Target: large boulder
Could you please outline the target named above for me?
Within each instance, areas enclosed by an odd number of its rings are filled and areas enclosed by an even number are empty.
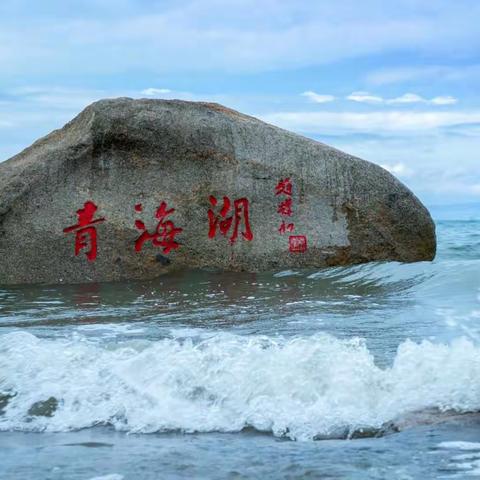
[[[434,224],[427,210],[413,194],[386,170],[315,141],[275,127],[217,104],[156,100],[135,100],[123,98],[93,103],[62,129],[53,132],[6,162],[0,164],[0,283],[63,282],[84,282],[151,278],[175,269],[194,268],[212,268],[253,271],[343,265],[378,260],[418,261],[433,259],[436,246]]]

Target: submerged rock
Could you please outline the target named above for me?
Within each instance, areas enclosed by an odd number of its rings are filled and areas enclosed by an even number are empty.
[[[1,393],[0,391],[0,415],[2,415],[5,413],[6,409],[10,402],[15,396],[15,394],[5,393]]]
[[[317,142],[275,127],[217,104],[154,100],[122,99],[100,101],[91,105],[60,130],[54,131],[0,166],[0,283],[63,282],[81,282],[152,278],[174,269],[211,267],[220,269],[253,271],[350,264],[378,260],[418,261],[434,259],[436,245],[434,225],[428,211],[408,189],[384,169]]]
[[[35,402],[28,411],[28,414],[32,416],[37,416],[52,417],[57,409],[58,407],[58,400],[52,396],[47,399],[48,400]]]

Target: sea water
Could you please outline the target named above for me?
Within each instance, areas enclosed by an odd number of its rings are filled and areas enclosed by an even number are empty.
[[[480,478],[480,214],[445,220],[437,213],[438,255],[434,262],[407,264],[393,262],[315,270],[290,270],[260,274],[200,272],[181,273],[147,282],[84,285],[0,287],[0,479],[97,479],[110,480],[184,478],[289,478],[373,479]]]

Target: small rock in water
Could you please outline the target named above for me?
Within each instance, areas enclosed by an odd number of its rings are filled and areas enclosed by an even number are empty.
[[[37,416],[52,417],[55,412],[58,406],[58,401],[55,397],[51,397],[44,401],[35,402],[28,411],[28,415]]]
[[[0,415],[4,414],[9,403],[11,399],[15,397],[15,395],[14,394],[10,394],[6,393],[8,394],[0,394]]]

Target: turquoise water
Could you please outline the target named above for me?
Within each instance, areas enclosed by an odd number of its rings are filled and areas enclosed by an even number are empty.
[[[187,273],[148,282],[97,285],[0,287],[0,478],[34,479],[227,478],[480,478],[480,220],[437,220],[439,250],[435,262],[411,264],[381,263],[312,271],[287,271],[265,274]]]

